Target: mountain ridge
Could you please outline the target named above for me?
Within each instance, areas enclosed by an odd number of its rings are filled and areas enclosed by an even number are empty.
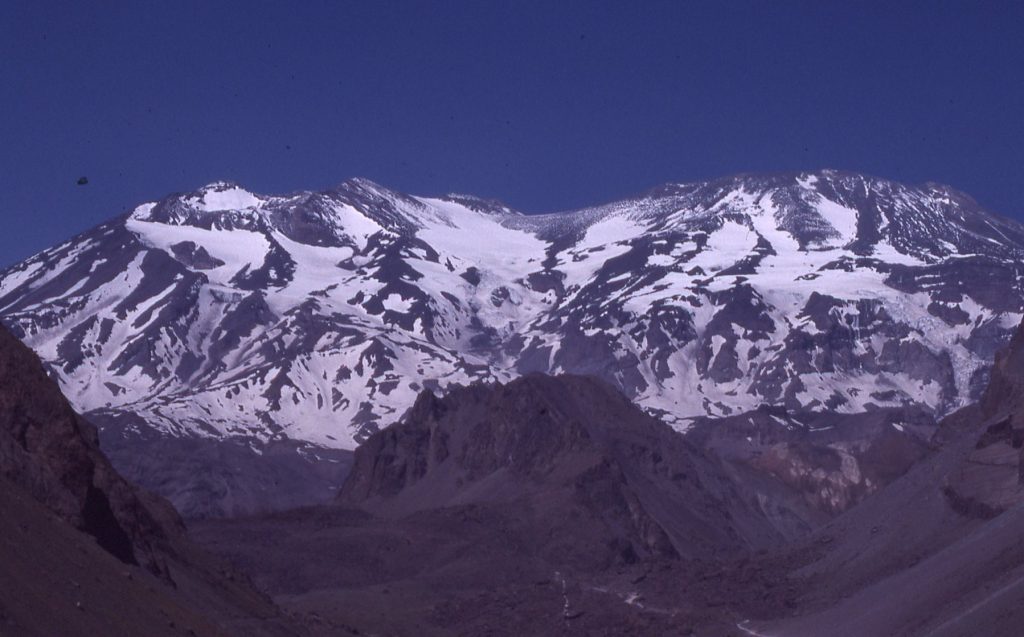
[[[0,273],[0,319],[40,354],[74,404],[100,426],[102,436],[121,435],[124,422],[171,437],[238,438],[256,449],[278,438],[348,450],[403,413],[421,390],[512,379],[529,372],[590,374],[601,377],[682,431],[700,416],[724,417],[770,403],[791,409],[851,412],[919,405],[941,416],[980,396],[993,355],[1024,315],[1019,262],[1024,259],[1024,226],[990,213],[950,188],[915,187],[833,170],[667,185],[639,197],[564,213],[526,215],[464,195],[435,198],[406,196],[363,179],[348,180],[331,190],[278,197],[255,195],[227,181],[154,201]]]

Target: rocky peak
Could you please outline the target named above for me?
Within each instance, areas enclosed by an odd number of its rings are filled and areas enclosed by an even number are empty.
[[[521,216],[524,214],[511,208],[502,201],[495,199],[484,198],[473,195],[458,193],[449,193],[440,198],[445,201],[453,202],[461,205],[471,210],[486,214],[497,215],[510,215]]]
[[[452,471],[456,486],[476,482],[498,472],[543,481],[556,471],[565,457],[576,452],[600,454],[599,441],[608,437],[610,428],[622,429],[624,420],[645,421],[645,417],[613,389],[597,379],[571,376],[553,377],[540,374],[530,374],[507,384],[479,385],[455,388],[442,397],[423,391],[402,421],[370,437],[357,451],[353,470],[340,495],[346,501],[364,501],[395,495],[440,471]],[[666,426],[664,434],[674,435]]]
[[[159,223],[174,226],[191,226],[209,229],[229,230],[238,228],[252,229],[256,226],[260,210],[269,199],[252,193],[231,181],[215,181],[191,192],[172,194],[158,201],[146,203],[136,207],[129,217],[134,220]]]
[[[500,507],[505,510],[549,511],[550,518],[539,518],[539,536],[600,536],[600,553],[615,545],[631,556],[696,556],[702,552],[735,551],[769,544],[782,533],[759,509],[754,510],[738,494],[717,460],[706,456],[668,426],[639,410],[626,397],[602,380],[583,376],[530,374],[508,383],[455,388],[442,398],[423,392],[402,420],[371,436],[356,452],[353,468],[339,495],[339,502],[390,517],[403,517],[419,511],[462,506]]]

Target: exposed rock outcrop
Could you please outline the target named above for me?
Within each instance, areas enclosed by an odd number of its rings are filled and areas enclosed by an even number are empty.
[[[998,354],[992,370],[989,384],[984,394],[975,418],[981,425],[973,451],[946,477],[944,492],[955,509],[967,516],[982,518],[994,518],[1014,505],[1024,502],[1024,323],[1012,339],[1009,346]]]
[[[698,419],[686,435],[696,445],[722,459],[747,497],[756,498],[765,513],[781,527],[790,526],[790,537],[798,537],[831,518],[848,510],[897,479],[931,451],[930,439],[937,429],[931,414],[916,408],[879,409],[860,414],[790,412],[781,407],[762,406],[758,409],[741,415],[715,419]]]
[[[706,456],[672,428],[646,414],[604,381],[591,377],[530,375],[506,384],[480,385],[457,389],[440,398],[424,391],[402,421],[373,435],[356,452],[353,468],[338,499],[388,517],[406,516],[422,510],[471,505],[522,506],[537,514],[537,526],[563,541],[575,537],[614,547],[627,561],[638,557],[691,556],[763,546],[779,538],[776,528],[740,498],[718,462]]]

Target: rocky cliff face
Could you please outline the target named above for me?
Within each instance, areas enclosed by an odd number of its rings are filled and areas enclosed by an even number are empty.
[[[93,536],[102,547],[124,562],[144,564],[152,570],[162,570],[161,549],[184,531],[175,511],[166,503],[139,491],[119,476],[99,449],[95,429],[75,413],[56,385],[47,375],[39,359],[6,329],[0,328],[0,475],[25,489],[60,517],[79,529]]]
[[[55,382],[49,378],[38,357],[4,328],[0,327],[0,495],[4,540],[0,549],[0,633],[6,635],[187,634],[217,636],[244,634],[277,637],[308,634],[304,621],[286,622],[275,607],[243,577],[221,561],[212,558],[190,542],[180,518],[168,502],[129,483],[111,465],[99,448],[95,429],[72,409]]]
[[[946,477],[944,492],[955,508],[965,515],[983,518],[996,517],[1011,507],[1024,501],[1024,323],[1014,336],[1009,346],[997,355],[990,382],[978,407],[965,416],[971,426],[980,429],[973,451]]]

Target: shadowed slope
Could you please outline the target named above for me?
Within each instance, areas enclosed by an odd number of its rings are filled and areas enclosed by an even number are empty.
[[[111,466],[97,445],[95,430],[72,410],[55,383],[48,378],[37,356],[4,329],[0,327],[0,512],[0,635],[156,635],[169,634],[222,635],[242,634],[275,636],[308,634],[301,621],[285,620],[273,605],[243,578],[192,545],[176,512],[167,502],[129,484]]]
[[[122,561],[129,563],[142,563],[155,573],[163,570],[161,548],[183,533],[183,526],[172,508],[163,501],[138,491],[117,474],[99,449],[95,429],[75,413],[33,353],[5,329],[0,328],[0,475],[23,488],[63,520],[94,537],[103,548]]]

